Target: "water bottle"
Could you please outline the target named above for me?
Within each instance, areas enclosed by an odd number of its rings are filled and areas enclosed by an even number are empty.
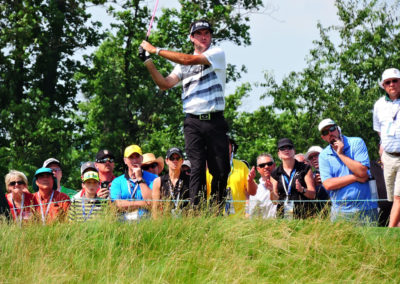
[[[284,218],[287,219],[293,219],[294,202],[293,200],[289,200],[288,197],[284,203]]]

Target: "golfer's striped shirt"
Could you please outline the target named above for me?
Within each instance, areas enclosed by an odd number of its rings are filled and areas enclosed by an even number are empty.
[[[226,68],[225,55],[222,49],[218,48],[210,48],[202,54],[207,58],[211,65],[177,65],[174,69],[172,73],[177,75],[181,81],[183,89],[182,97],[183,103],[183,110],[185,113],[196,114],[203,114],[212,112],[223,111],[225,107],[224,93],[226,78]]]

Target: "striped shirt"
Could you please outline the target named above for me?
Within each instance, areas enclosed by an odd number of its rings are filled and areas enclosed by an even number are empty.
[[[178,76],[181,81],[183,89],[182,97],[184,113],[188,113],[198,115],[213,112],[223,111],[225,107],[225,101],[224,96],[226,77],[226,69],[225,52],[220,48],[215,47],[207,49],[203,54],[207,58],[211,65],[176,65],[172,73]]]
[[[386,96],[379,99],[374,105],[373,120],[373,126],[374,130],[381,133],[381,141],[383,148],[386,152],[393,153],[395,152],[400,153],[400,98],[393,101]]]
[[[69,209],[68,216],[69,220],[75,222],[84,222],[88,220],[92,220],[98,217],[102,214],[107,203],[107,201],[103,200],[95,199],[91,199],[80,197],[75,197],[71,200],[71,205]]]

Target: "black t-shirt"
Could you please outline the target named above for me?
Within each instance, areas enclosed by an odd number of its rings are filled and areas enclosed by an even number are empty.
[[[166,199],[179,200],[180,206],[181,208],[187,205],[189,203],[187,202],[180,202],[183,200],[188,200],[190,196],[189,195],[189,188],[190,176],[185,173],[181,172],[180,176],[174,187],[170,179],[169,174],[166,174],[160,177],[161,183],[160,191],[161,197],[162,199]]]
[[[278,190],[279,200],[286,200],[288,194],[289,196],[288,200],[310,200],[304,194],[297,191],[296,188],[296,180],[298,180],[302,186],[306,188],[305,177],[307,173],[311,170],[310,166],[296,160],[293,168],[289,177],[284,170],[282,165],[275,169],[271,174],[272,178],[274,178],[278,183]],[[294,207],[294,218],[304,218],[313,214],[315,210],[313,209],[314,205],[312,202],[295,202]],[[278,215],[283,217],[283,202],[278,205]],[[288,193],[287,195],[283,182],[285,182]],[[294,176],[292,182],[290,184],[291,177]],[[291,187],[289,189],[289,182]]]

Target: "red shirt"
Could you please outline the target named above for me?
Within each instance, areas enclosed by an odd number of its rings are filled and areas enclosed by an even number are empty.
[[[66,218],[66,214],[70,205],[70,200],[69,196],[65,194],[55,190],[53,197],[50,204],[48,204],[48,201],[45,201],[40,198],[39,192],[34,194],[34,198],[36,202],[39,206],[36,207],[36,211],[40,219],[44,217],[46,221],[53,221],[53,220]],[[46,216],[46,212],[48,212],[47,214]]]
[[[24,193],[24,203],[22,207],[23,207],[22,218],[23,220],[27,220],[31,218],[36,209],[37,202],[36,201],[33,194],[25,192]],[[21,208],[16,208],[14,207],[14,203],[12,197],[12,193],[7,193],[6,196],[10,210],[14,220],[19,219],[20,217],[21,212]]]

